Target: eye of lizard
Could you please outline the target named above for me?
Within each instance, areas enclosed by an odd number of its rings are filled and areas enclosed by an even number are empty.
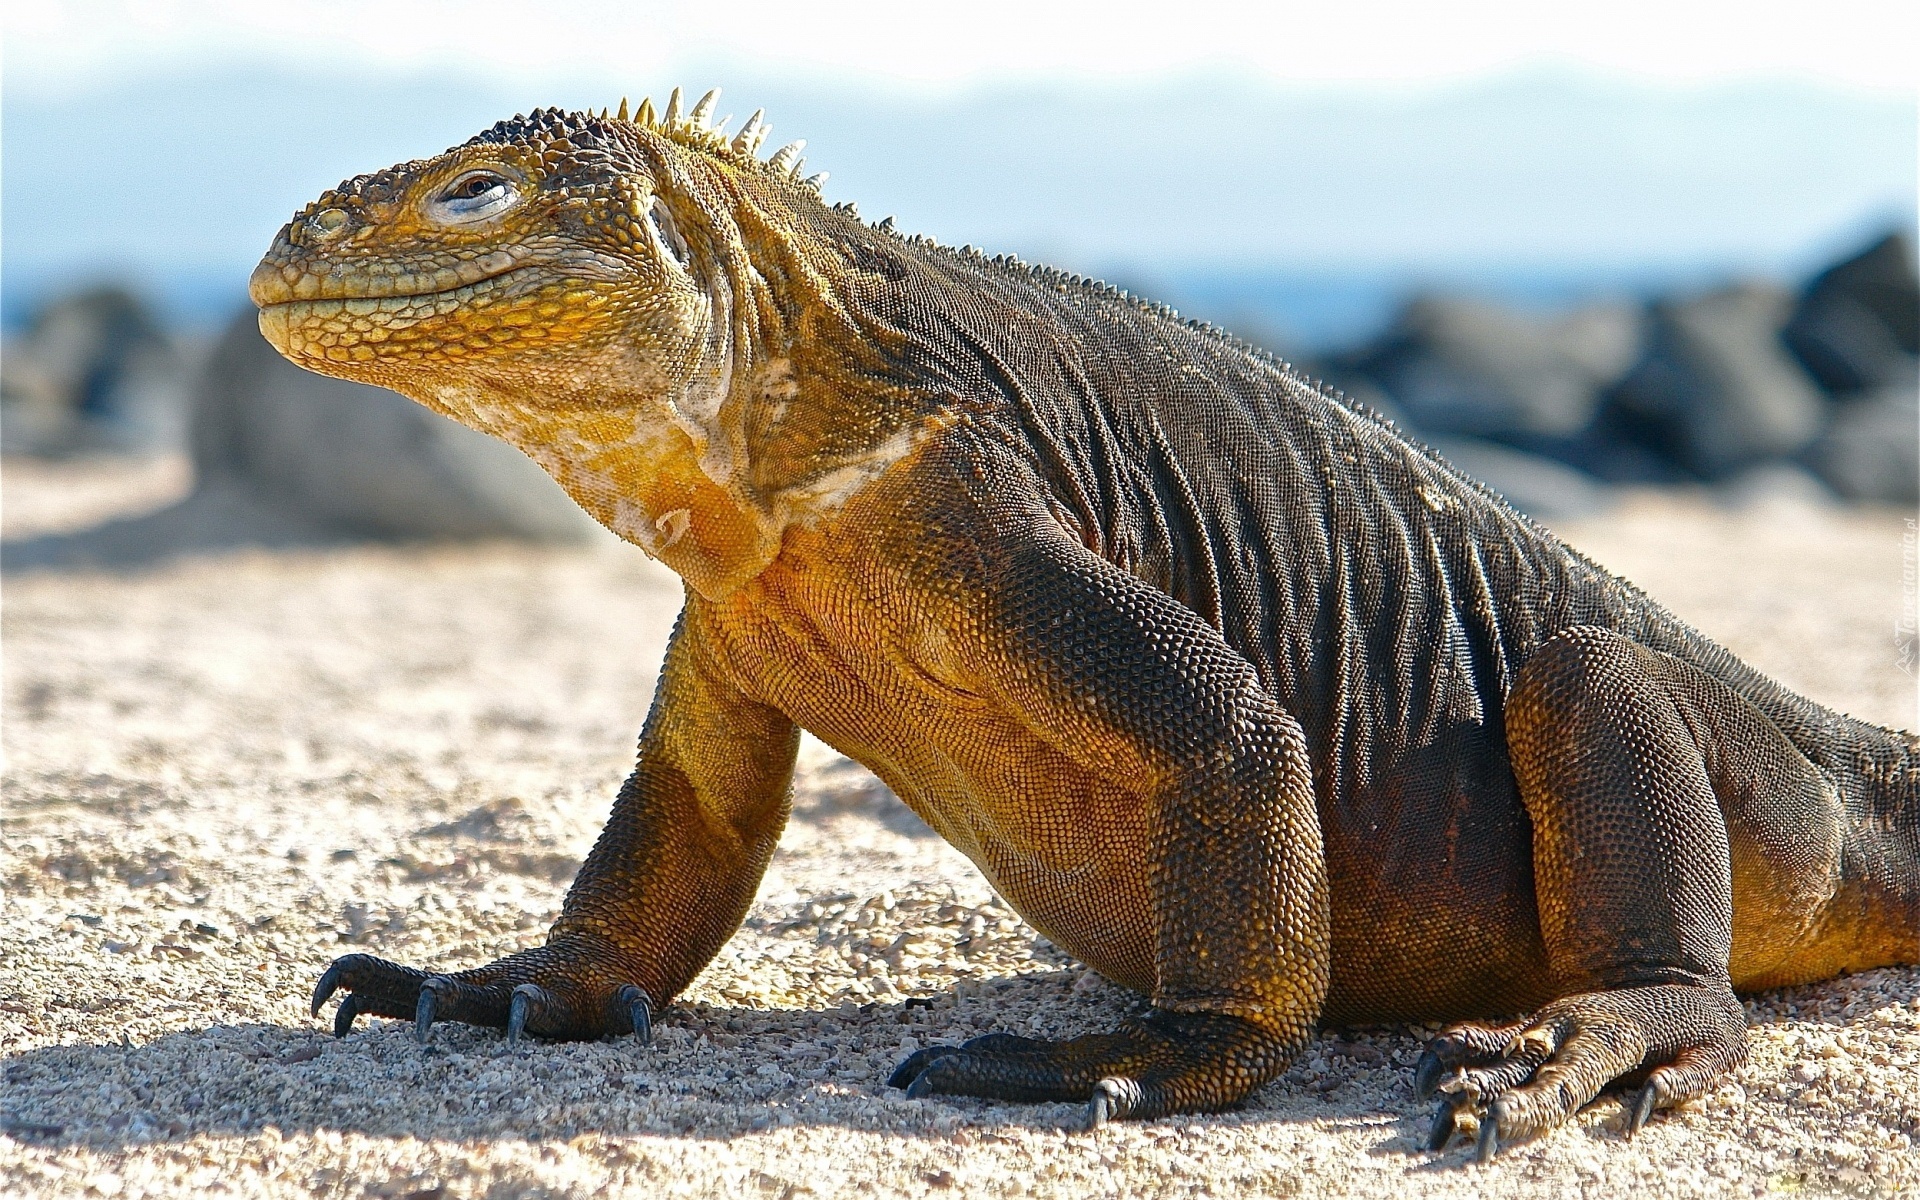
[[[513,182],[492,171],[476,170],[463,175],[448,185],[434,202],[435,214],[447,220],[457,222],[478,220],[493,216],[510,207],[519,200],[519,193]]]

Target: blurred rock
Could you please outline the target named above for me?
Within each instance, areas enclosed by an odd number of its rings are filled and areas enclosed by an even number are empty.
[[[1590,515],[1608,508],[1614,500],[1611,490],[1584,473],[1557,461],[1480,439],[1443,437],[1432,439],[1429,444],[1454,466],[1489,486],[1518,510],[1544,522]]]
[[[187,369],[179,350],[167,338],[150,310],[135,295],[120,287],[102,285],[58,299],[39,310],[22,336],[10,341],[0,359],[0,443],[9,454],[62,455],[94,451],[149,453],[178,449],[185,429]]]
[[[1750,467],[1716,485],[1712,492],[1718,502],[1729,507],[1742,509],[1771,508],[1806,510],[1832,506],[1838,499],[1832,490],[1805,468],[1787,461],[1770,461]]]
[[[224,332],[207,365],[194,405],[191,446],[201,486],[238,482],[259,499],[286,513],[347,533],[385,537],[514,538],[566,542],[593,539],[603,532],[537,465],[506,443],[460,425],[392,392],[311,373],[289,363],[259,335],[253,310],[246,310]]]
[[[1828,391],[1842,397],[1893,385],[1912,372],[1916,354],[1920,354],[1920,277],[1916,273],[1913,246],[1898,232],[1883,238],[1859,254],[1824,271],[1809,284],[1782,336],[1813,377]]]
[[[154,513],[106,522],[81,531],[10,540],[0,547],[0,570],[146,567],[184,555],[247,547],[278,549],[333,544],[355,538],[515,538],[549,542],[614,541],[539,468],[514,448],[435,414],[392,392],[315,375],[290,364],[260,337],[251,308],[234,319],[215,347],[196,390],[191,431],[195,484],[187,498]]]
[[[1546,321],[1478,300],[1427,295],[1410,302],[1382,340],[1350,357],[1350,367],[1378,381],[1415,428],[1429,433],[1494,437],[1512,441],[1570,438],[1591,423],[1603,390],[1631,368],[1639,353],[1642,319],[1627,306],[1596,306]]]
[[[1811,443],[1825,423],[1825,398],[1810,376],[1787,351],[1779,336],[1793,303],[1783,288],[1748,282],[1686,299],[1660,301],[1653,306],[1646,356],[1613,392],[1610,402],[1625,432],[1706,479],[1724,478],[1755,462],[1795,454]]]
[[[1813,471],[1839,495],[1851,501],[1920,505],[1920,378],[1910,375],[1902,381],[1836,406],[1830,424],[1804,457]]]

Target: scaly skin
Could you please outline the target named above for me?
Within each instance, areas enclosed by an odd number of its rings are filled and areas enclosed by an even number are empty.
[[[297,364],[395,390],[523,448],[604,524],[677,570],[688,591],[635,767],[545,946],[445,977],[355,954],[327,971],[315,1003],[344,988],[338,1028],[361,1013],[478,1023],[566,1039],[647,1031],[653,1008],[683,990],[741,921],[785,821],[797,728],[806,728],[875,771],[1051,939],[1109,978],[1150,996],[1151,1014],[1112,1033],[1049,1044],[1002,1034],[918,1052],[894,1076],[910,1092],[1089,1101],[1091,1120],[1229,1107],[1280,1071],[1318,1023],[1532,1015],[1459,1025],[1432,1043],[1415,1082],[1442,1092],[1431,1141],[1444,1145],[1461,1111],[1480,1115],[1480,1152],[1555,1126],[1608,1084],[1638,1085],[1628,1126],[1700,1090],[1746,1053],[1738,990],[1779,986],[1920,956],[1920,741],[1824,710],[1764,678],[1393,430],[1241,343],[1094,283],[899,236],[822,202],[785,151],[762,163],[757,120],[730,142],[675,95],[664,115],[534,113],[436,157],[356,179],[317,200],[284,229],[252,280],[263,332]]]

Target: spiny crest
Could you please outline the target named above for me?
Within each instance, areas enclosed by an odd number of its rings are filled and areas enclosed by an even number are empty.
[[[474,142],[508,142],[534,134],[548,138],[570,138],[579,143],[583,136],[582,118],[637,127],[664,137],[681,146],[734,165],[749,165],[768,175],[802,182],[817,192],[828,178],[826,171],[804,176],[803,142],[790,142],[763,160],[759,151],[775,128],[766,121],[766,109],[757,109],[733,135],[725,131],[733,117],[714,118],[714,108],[720,99],[720,87],[711,89],[688,109],[678,87],[666,99],[665,113],[654,108],[651,98],[639,101],[639,108],[631,108],[623,97],[618,112],[605,108],[585,113],[569,113],[553,108],[536,109],[532,115],[517,115],[474,138]]]

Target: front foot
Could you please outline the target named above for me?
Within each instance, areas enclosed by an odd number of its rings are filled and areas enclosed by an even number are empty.
[[[1017,1102],[1086,1101],[1088,1128],[1098,1128],[1113,1118],[1147,1119],[1180,1112],[1215,1111],[1234,1105],[1280,1071],[1299,1046],[1253,1023],[1228,1015],[1155,1010],[1143,1019],[1127,1022],[1118,1032],[1054,1041],[991,1033],[957,1046],[932,1046],[914,1052],[895,1070],[888,1083],[915,1098],[933,1094],[964,1095]]]
[[[1459,1114],[1473,1112],[1480,1118],[1476,1157],[1487,1162],[1503,1147],[1558,1127],[1613,1082],[1640,1084],[1628,1100],[1626,1134],[1630,1139],[1656,1111],[1702,1093],[1715,1077],[1743,1062],[1747,1054],[1744,1012],[1731,992],[1686,985],[1662,985],[1568,996],[1546,1006],[1528,1020],[1504,1025],[1463,1022],[1431,1040],[1415,1068],[1415,1092],[1422,1100],[1440,1094],[1428,1131],[1427,1148],[1440,1151],[1451,1140]]]
[[[559,1040],[586,1040],[632,1032],[645,1044],[651,1040],[652,997],[631,978],[611,948],[583,939],[569,939],[522,951],[481,968],[450,974],[431,974],[362,953],[337,958],[321,977],[313,996],[312,1011],[317,1016],[326,999],[345,989],[333,1023],[336,1036],[346,1036],[361,1013],[413,1020],[417,1039],[426,1043],[436,1022],[447,1021],[505,1029],[510,1047],[517,1045],[523,1032]]]

